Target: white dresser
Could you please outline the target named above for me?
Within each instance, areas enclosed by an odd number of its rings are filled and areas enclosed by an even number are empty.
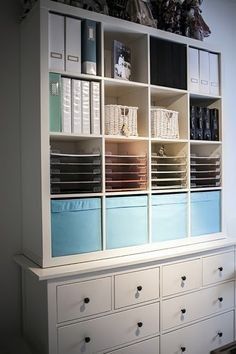
[[[40,354],[93,354],[98,353],[131,354],[173,354],[185,352],[191,354],[207,354],[212,350],[234,340],[235,336],[235,253],[233,244],[226,246],[225,241],[218,241],[215,249],[211,243],[191,246],[191,251],[186,246],[175,250],[175,255],[166,250],[143,255],[84,264],[45,269],[40,269],[20,255],[15,259],[22,266],[24,290],[24,334]]]

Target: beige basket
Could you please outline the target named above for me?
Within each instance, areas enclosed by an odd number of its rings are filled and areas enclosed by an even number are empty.
[[[162,108],[157,107],[153,107],[152,109],[151,107],[151,131],[152,137],[158,138],[169,139],[179,139],[179,135],[178,114],[179,114],[177,111],[169,110]]]
[[[105,105],[105,134],[109,135],[138,136],[137,129],[137,113],[138,107],[134,107],[118,105]]]

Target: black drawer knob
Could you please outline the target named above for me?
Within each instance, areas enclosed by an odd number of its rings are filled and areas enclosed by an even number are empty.
[[[186,280],[186,276],[182,276],[181,278],[183,282],[184,281]]]
[[[142,286],[140,285],[136,287],[138,288],[137,289],[139,292],[142,291]]]
[[[186,309],[181,309],[182,314],[185,314],[186,313]]]
[[[88,343],[92,340],[91,339],[90,337],[85,337],[85,342]]]
[[[221,272],[223,271],[223,267],[222,266],[217,269]]]
[[[222,332],[218,332],[218,336],[221,338],[223,335],[223,333]]]
[[[84,297],[84,303],[87,304],[91,301],[90,300],[87,296],[85,299]]]
[[[137,324],[140,329],[143,325],[143,323],[142,322],[138,322]]]
[[[223,297],[220,297],[218,298],[219,302],[223,302]]]
[[[181,351],[184,352],[186,351],[186,347],[181,347]]]

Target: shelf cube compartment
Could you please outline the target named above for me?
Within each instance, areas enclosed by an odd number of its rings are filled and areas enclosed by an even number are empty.
[[[197,236],[221,232],[221,191],[210,191],[208,192],[192,192],[191,195],[191,236]]]
[[[60,137],[52,137],[50,143],[51,147],[50,162],[51,186],[51,195],[60,194],[67,195],[72,194],[72,195],[80,193],[100,193],[102,189],[102,168],[101,145],[101,139],[86,138],[81,140],[74,137],[68,140],[60,140]]]
[[[123,197],[106,197],[106,234],[107,238],[106,241],[107,249],[119,248],[144,244],[148,242],[148,225],[147,196],[130,196],[126,197],[122,196]]]
[[[115,192],[136,191],[147,190],[147,162],[148,146],[146,141],[131,142],[115,141],[106,141],[105,154],[105,182],[106,192]]]
[[[221,145],[204,143],[205,144],[198,144],[198,142],[191,142],[191,149],[190,147],[191,155],[190,162],[191,188],[206,188],[213,187],[213,188],[221,186],[221,157],[222,149]]]
[[[151,84],[155,85],[182,89],[187,90],[187,52],[185,44],[175,43],[170,41],[157,38],[150,36],[150,60],[151,80]]]
[[[186,113],[188,109],[188,96],[184,93],[180,93],[176,90],[171,89],[152,86],[151,89],[151,134],[152,138],[165,139],[188,139],[188,125]],[[160,125],[164,123],[167,128],[167,132],[163,133],[163,127],[159,130],[160,134],[155,134],[155,119],[153,123],[153,116],[155,116],[155,110],[158,114],[157,115],[158,119],[156,123]],[[173,130],[173,125],[176,129],[176,134],[170,134]],[[174,119],[177,115],[177,124],[175,123],[176,119]]]
[[[187,148],[187,144],[183,143],[174,143],[166,142],[165,144],[159,143],[152,143],[151,164],[151,176],[152,190],[163,190],[178,189],[182,189],[186,188],[188,184],[187,177],[187,155],[188,151]]]
[[[181,239],[187,237],[187,227],[188,223],[187,218],[187,193],[180,193],[178,194],[174,194],[152,195],[152,238],[153,242],[173,240]]]
[[[145,34],[136,33],[131,30],[127,31],[125,30],[121,31],[121,27],[117,28],[113,23],[112,27],[104,23],[104,76],[110,78],[116,78],[122,80],[144,83],[148,83],[148,36]]]
[[[71,255],[89,252],[98,251],[102,249],[101,240],[101,202],[100,198],[82,198],[80,199],[74,199],[52,200],[51,203],[51,223],[52,245],[52,256],[54,257]]]
[[[206,50],[203,50],[192,47],[188,47],[189,65],[189,77],[188,86],[189,90],[193,92],[207,94],[215,96],[220,96],[220,62],[220,54],[215,52],[210,52]]]
[[[192,94],[190,96],[190,115],[189,113],[190,121],[190,139],[197,141],[199,140],[204,141],[213,141],[217,142],[222,140],[222,103],[220,99],[205,97],[200,95]]]
[[[126,137],[133,136],[148,137],[148,91],[147,87],[140,87],[131,83],[128,84],[121,81],[106,80],[104,85],[105,91],[105,135],[114,135]],[[114,126],[117,125],[117,129],[110,129],[110,119],[114,119]],[[121,121],[126,124],[121,124]]]

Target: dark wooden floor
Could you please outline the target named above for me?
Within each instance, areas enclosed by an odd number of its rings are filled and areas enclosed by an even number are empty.
[[[11,338],[5,342],[7,342],[7,344],[1,344],[0,342],[0,354],[35,354],[31,351],[30,351],[29,347],[25,341],[24,342],[23,338],[18,338],[13,337],[15,338]]]

